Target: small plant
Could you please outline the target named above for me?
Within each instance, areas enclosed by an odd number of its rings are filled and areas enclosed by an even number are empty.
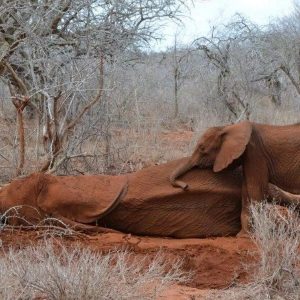
[[[0,260],[0,299],[68,299],[77,300],[81,299],[154,299],[172,283],[182,283],[188,281],[189,275],[181,270],[181,261],[175,261],[168,264],[160,252],[152,259],[146,255],[142,260],[125,251],[117,251],[104,255],[89,250],[76,247],[72,249],[46,241],[44,245],[28,247],[22,250],[15,250],[11,249],[3,254]]]
[[[285,208],[263,202],[264,203],[256,203],[251,205],[250,209],[252,217],[252,230],[251,238],[256,245],[258,250],[259,259],[255,260],[254,265],[246,267],[251,275],[250,283],[245,285],[240,285],[235,288],[231,288],[226,291],[212,293],[207,297],[210,299],[256,299],[261,300],[274,299],[295,300],[300,299],[300,258],[299,254],[300,244],[300,221],[299,214],[294,207]]]
[[[12,231],[20,228],[25,229],[38,230],[41,236],[48,237],[80,237],[81,233],[72,229],[72,228],[59,219],[51,217],[45,217],[43,218],[38,209],[32,206],[26,205],[17,205],[19,206],[14,206],[8,209],[2,214],[0,214],[0,232],[3,230],[7,230]],[[22,210],[25,209],[31,212],[31,214],[36,216],[36,222],[26,219]]]

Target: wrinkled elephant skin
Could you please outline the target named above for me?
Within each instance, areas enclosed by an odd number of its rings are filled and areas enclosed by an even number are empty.
[[[180,189],[174,189],[169,183],[170,170],[187,159],[184,159],[144,169],[135,173],[129,175],[128,186],[128,192],[125,198],[114,211],[104,217],[101,223],[109,227],[135,234],[165,236],[170,236],[179,238],[234,235],[240,230],[241,192],[241,175],[239,171],[220,174],[215,174],[208,170],[204,170],[194,169],[183,177],[189,183],[189,190],[185,192]]]
[[[8,218],[10,224],[17,225],[22,225],[35,224],[45,217],[50,217],[59,219],[68,225],[80,230],[95,231],[101,232],[109,230],[94,226],[85,225],[96,221],[115,208],[124,197],[127,191],[128,185],[126,176],[106,176],[102,175],[88,176],[53,176],[40,173],[36,173],[24,178],[15,180],[0,190],[0,212],[10,216],[16,215],[15,210],[11,210],[7,213],[10,208],[17,206],[23,206],[17,209],[17,216]]]
[[[170,172],[177,166],[188,160],[186,158],[157,166],[150,167],[128,175],[114,176],[97,175],[93,176],[54,176],[37,173],[22,179],[15,180],[0,191],[0,208],[2,213],[15,206],[20,205],[25,206],[19,211],[19,216],[23,216],[32,223],[38,223],[44,216],[51,216],[57,218],[79,230],[88,230],[103,232],[111,230],[117,230],[138,235],[167,236],[181,238],[235,235],[240,230],[241,196],[242,176],[239,170],[214,173],[210,170],[203,170],[195,168],[183,176],[183,180],[187,182],[190,190],[174,189],[169,182]],[[23,223],[21,218],[13,218],[8,221],[16,225]],[[280,192],[275,187],[274,192]]]
[[[300,132],[300,124],[277,126],[255,123],[247,121],[243,121],[232,125],[209,128],[202,136],[189,160],[178,166],[170,173],[170,180],[172,185],[187,190],[189,184],[177,179],[194,167],[206,168],[211,169],[216,173],[241,165],[243,168],[242,201],[242,208],[241,217],[243,229],[241,233],[247,233],[249,228],[249,207],[250,201],[262,201],[268,194],[269,182],[276,185],[287,192],[300,194],[300,140],[299,136]]]

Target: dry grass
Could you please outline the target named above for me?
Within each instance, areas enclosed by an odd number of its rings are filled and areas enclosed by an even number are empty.
[[[34,230],[38,231],[41,237],[67,237],[78,238],[84,234],[80,232],[75,230],[69,226],[59,219],[51,217],[42,217],[38,209],[34,207],[26,205],[20,205],[18,206],[14,206],[5,211],[3,214],[0,214],[0,231],[10,231],[13,235],[15,230],[21,230],[19,229],[28,230]],[[29,220],[24,217],[24,208],[29,212],[35,214],[38,219],[34,222]],[[13,225],[17,223],[19,225]]]
[[[257,246],[259,254],[259,259],[251,266],[246,266],[246,269],[251,270],[251,282],[245,285],[241,285],[224,291],[211,293],[207,299],[234,299],[238,300],[247,299],[256,299],[261,300],[274,299],[295,300],[300,299],[300,257],[299,253],[300,247],[300,222],[299,213],[292,207],[288,209],[284,209],[267,203],[259,203],[251,206],[251,211],[253,222],[253,233],[251,237],[254,242]]]
[[[56,174],[64,175],[92,174],[117,174],[131,172],[145,167],[190,155],[197,139],[206,128],[217,125],[227,124],[228,113],[217,108],[213,109],[186,96],[185,105],[189,108],[189,112],[183,112],[180,118],[173,120],[170,105],[157,99],[142,102],[139,109],[135,110],[134,101],[128,109],[119,115],[114,112],[110,113],[108,117],[110,121],[106,123],[101,116],[95,113],[88,116],[75,128],[74,133],[66,143],[64,147],[64,154],[59,157],[58,161],[66,157],[58,168]],[[0,183],[5,183],[15,177],[16,166],[18,161],[18,142],[16,134],[16,126],[14,118],[14,111],[9,111],[9,102],[0,109],[0,168],[1,172]],[[26,146],[26,158],[24,171],[25,175],[41,169],[47,159],[47,155],[42,146],[41,134],[42,130],[38,127],[37,120],[26,117],[25,124]],[[284,109],[275,107],[268,99],[256,99],[252,100],[257,104],[252,107],[251,120],[261,122],[275,124],[288,124],[298,121],[298,105]],[[173,137],[167,137],[170,132]],[[185,133],[185,138],[181,139]]]
[[[90,250],[77,248],[68,249],[61,245],[55,247],[53,243],[49,241],[40,246],[30,247],[20,250],[11,249],[3,254],[0,260],[0,299],[73,299],[91,299],[154,299],[172,283],[181,283],[188,280],[189,275],[181,271],[181,261],[172,262],[171,270],[160,253],[152,261],[146,256],[143,260],[134,258],[131,254],[123,251],[116,251],[105,255],[101,255]]]

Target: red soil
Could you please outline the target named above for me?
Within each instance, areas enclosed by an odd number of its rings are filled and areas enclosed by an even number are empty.
[[[250,254],[256,251],[253,243],[248,239],[228,237],[203,239],[177,239],[163,238],[141,237],[117,233],[107,233],[88,236],[86,235],[80,235],[66,238],[60,238],[60,243],[64,243],[66,247],[71,247],[77,245],[90,248],[96,251],[106,252],[113,249],[126,249],[131,252],[136,256],[142,256],[147,255],[151,257],[156,255],[159,250],[171,263],[175,259],[183,259],[183,270],[194,272],[193,279],[186,285],[189,287],[177,287],[173,290],[168,291],[163,299],[181,299],[179,296],[175,298],[174,293],[186,295],[190,293],[195,294],[195,288],[200,289],[216,289],[225,288],[236,283],[247,281],[247,275],[244,271],[243,264],[250,262],[254,257]],[[2,247],[6,249],[11,246],[16,249],[22,248],[28,245],[36,244],[42,242],[43,233],[35,231],[22,231],[14,230],[13,232],[5,231],[0,233],[0,238],[2,241]]]

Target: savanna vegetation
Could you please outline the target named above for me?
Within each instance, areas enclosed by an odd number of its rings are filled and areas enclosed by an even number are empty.
[[[295,2],[295,10],[290,16],[275,20],[263,27],[253,23],[241,15],[234,15],[230,22],[213,27],[207,36],[200,36],[189,44],[181,44],[178,37],[174,37],[174,46],[154,52],[150,47],[152,40],[160,40],[160,27],[168,21],[180,22],[188,12],[186,1],[180,0],[1,0],[0,8],[0,182],[4,183],[16,177],[39,171],[57,174],[118,174],[128,172],[190,154],[199,133],[209,126],[249,119],[255,121],[276,124],[299,122],[300,95],[300,6]],[[99,258],[90,251],[74,250],[71,256],[53,256],[53,247],[49,245],[45,248],[29,248],[22,252],[12,250],[1,257],[1,287],[11,285],[9,289],[1,288],[0,294],[6,299],[15,299],[16,294],[27,297],[48,295],[49,299],[81,299],[91,294],[91,299],[99,299],[93,285],[81,285],[88,282],[109,287],[107,297],[118,299],[119,284],[131,300],[146,282],[152,282],[156,290],[170,283],[186,281],[186,275],[175,269],[165,274],[164,266],[145,272],[135,265],[128,267],[124,254],[119,254],[121,264],[115,266],[109,280],[97,277],[97,283],[93,282],[94,273],[102,272],[105,277],[114,257],[110,256]],[[260,299],[299,299],[299,225],[299,220],[292,211],[289,218],[284,217],[279,228],[268,206],[253,208],[254,239],[262,253],[252,281],[248,286],[239,286],[222,294],[227,299],[254,298]],[[64,271],[73,273],[77,261],[84,253],[85,261],[81,261],[85,269],[71,283],[62,281]],[[69,298],[61,295],[75,285],[86,293]],[[120,280],[139,273],[139,280],[128,282]],[[152,290],[142,297],[153,299],[157,295]],[[31,262],[40,257],[41,264]]]
[[[259,27],[240,15],[233,16],[231,22],[214,27],[208,36],[199,38],[184,46],[174,36],[174,47],[154,53],[149,46],[149,42],[159,38],[159,27],[167,20],[172,19],[178,22],[187,11],[183,1],[86,1],[2,1],[0,15],[0,55],[1,101],[0,112],[1,140],[0,161],[2,182],[35,171],[43,171],[62,174],[105,173],[115,174],[134,170],[149,164],[158,163],[189,154],[191,136],[196,138],[203,129],[211,125],[220,124],[246,119],[263,122],[280,123],[291,123],[298,120],[299,97],[300,91],[299,17],[300,11],[296,4],[294,14],[263,27]],[[178,144],[168,133],[182,130],[190,132],[189,138]]]

